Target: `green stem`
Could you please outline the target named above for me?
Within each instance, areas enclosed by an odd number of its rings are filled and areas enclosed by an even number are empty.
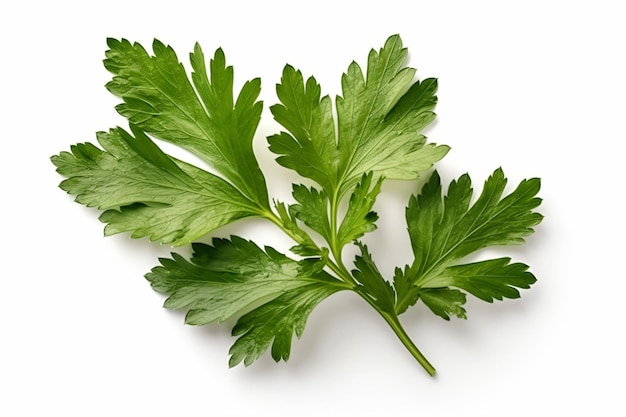
[[[336,242],[337,228],[337,206],[336,199],[331,200],[331,228],[332,242],[329,242],[332,255],[335,261],[327,257],[326,262],[327,266],[344,282],[349,285],[351,289],[357,293],[377,311],[389,325],[406,348],[430,376],[434,376],[436,372],[434,368],[413,342],[402,326],[395,312],[389,312],[382,310],[370,296],[363,292],[359,291],[359,285],[354,279],[341,260],[341,254],[342,248],[337,248]],[[273,211],[269,211],[262,215],[281,229],[297,243],[302,243],[302,237],[294,233],[285,226],[282,221]]]
[[[331,252],[335,261],[341,268],[347,272],[347,269],[343,263],[342,256],[342,248],[338,247],[337,239],[338,235],[338,215],[339,199],[338,194],[336,188],[330,197],[330,241],[329,243]]]
[[[327,266],[343,281],[348,284],[349,284],[352,289],[358,285],[342,263],[341,264],[340,257],[338,263],[333,262],[333,260],[327,257],[326,262]],[[297,243],[299,244],[303,243],[303,239],[298,235],[294,233],[285,226],[280,218],[272,211],[262,212],[263,217],[271,221]],[[336,260],[337,258],[333,252],[333,256]],[[319,252],[322,252],[320,248]]]
[[[396,335],[411,354],[426,371],[430,376],[434,376],[436,373],[436,369],[421,352],[413,342],[401,324],[397,315],[397,314],[384,311],[365,293],[359,291],[355,291],[379,313],[392,329]]]
[[[433,366],[421,352],[413,342],[400,323],[397,316],[393,315],[393,316],[382,315],[404,345],[409,351],[413,356],[427,372],[430,376],[434,376],[436,372],[435,368]]]

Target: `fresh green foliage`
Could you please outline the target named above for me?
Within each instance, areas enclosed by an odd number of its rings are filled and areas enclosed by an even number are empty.
[[[188,324],[199,325],[222,321],[253,308],[242,317],[233,331],[233,335],[241,335],[231,350],[231,364],[235,365],[242,360],[248,365],[262,354],[274,339],[272,351],[275,359],[288,359],[294,329],[299,338],[302,333],[306,320],[312,308],[325,298],[335,292],[347,288],[345,284],[323,270],[324,264],[315,259],[293,260],[269,247],[262,251],[255,243],[234,236],[231,240],[214,239],[212,246],[197,243],[193,245],[194,252],[190,262],[177,254],[173,254],[173,259],[161,259],[161,264],[145,276],[156,290],[170,295],[164,303],[167,308],[188,310],[185,320]]]
[[[421,300],[433,313],[449,321],[450,317],[466,318],[465,306],[467,293],[488,302],[521,296],[519,291],[536,282],[527,265],[500,258],[462,264],[463,259],[485,247],[523,243],[543,217],[534,211],[540,204],[538,179],[523,180],[514,191],[504,196],[507,180],[499,168],[485,183],[481,194],[473,203],[470,177],[466,174],[451,182],[444,197],[437,171],[409,201],[405,214],[414,258],[389,280],[382,275],[366,245],[359,240],[376,229],[375,203],[385,180],[415,180],[448,152],[448,146],[428,143],[422,132],[435,118],[436,79],[415,80],[416,70],[405,65],[407,54],[399,36],[393,35],[379,51],[371,50],[365,71],[354,61],[342,78],[342,94],[333,101],[312,76],[305,80],[302,72],[287,64],[276,90],[279,103],[269,107],[275,119],[285,130],[269,137],[269,149],[277,155],[276,162],[314,183],[293,185],[293,203],[271,201],[251,144],[261,117],[260,79],[249,80],[234,94],[234,69],[226,64],[224,52],[219,48],[207,65],[199,44],[190,55],[191,77],[172,49],[155,40],[150,54],[140,44],[109,38],[104,66],[114,75],[106,88],[123,101],[115,108],[128,119],[129,130],[118,127],[97,134],[98,145],[82,142],[51,158],[59,173],[66,178],[59,186],[86,206],[99,208],[106,235],[127,232],[134,238],[147,237],[152,241],[179,246],[189,244],[221,227],[248,216],[267,220],[294,240],[293,257],[234,235],[227,239],[214,238],[211,245],[193,242],[190,260],[174,252],[145,276],[155,290],[166,294],[165,308],[187,310],[185,321],[192,326],[235,319],[230,365],[251,364],[268,350],[276,361],[289,359],[293,334],[300,338],[311,311],[326,298],[339,291],[354,291],[377,311],[420,364],[432,375],[436,372],[403,329],[398,317]],[[213,169],[215,174],[164,153],[153,140],[167,141],[197,155]],[[358,252],[351,269],[343,263],[345,248],[355,244]]]
[[[155,39],[153,44],[154,56],[150,56],[141,45],[124,40],[120,41],[109,39],[104,66],[115,76],[107,85],[109,91],[124,101],[116,107],[118,112],[143,131],[155,137],[183,147],[205,160],[237,188],[247,198],[261,206],[268,207],[268,200],[265,181],[252,150],[252,140],[261,116],[262,103],[256,101],[260,92],[260,79],[245,82],[236,100],[233,93],[233,68],[226,66],[224,53],[219,48],[210,63],[210,79],[207,73],[205,59],[200,46],[196,45],[190,57],[193,70],[191,83],[173,50]]]
[[[60,174],[69,177],[59,185],[69,193],[76,195],[76,202],[105,210],[100,219],[107,224],[105,231],[107,235],[122,232],[130,232],[132,237],[148,236],[152,240],[179,245],[186,244],[219,227],[245,217],[257,215],[259,209],[232,185],[221,178],[196,167],[174,159],[164,153],[139,129],[131,125],[136,137],[120,128],[116,128],[107,133],[101,132],[96,136],[103,150],[90,143],[74,145],[70,153],[64,152],[52,159]]]
[[[469,207],[472,194],[471,181],[467,174],[450,184],[447,196],[443,200],[439,177],[436,171],[424,186],[420,195],[410,199],[406,212],[407,224],[415,259],[403,273],[397,272],[394,283],[398,291],[396,313],[401,313],[418,300],[423,289],[454,287],[465,291],[483,300],[490,302],[494,299],[517,298],[521,295],[515,288],[528,288],[536,280],[524,264],[510,264],[510,259],[504,258],[460,265],[455,262],[480,249],[490,246],[523,243],[525,237],[533,232],[532,228],[542,220],[542,215],[532,211],[542,201],[536,197],[540,185],[538,179],[525,180],[510,194],[501,199],[507,181],[501,169],[497,169],[485,183],[482,193],[475,203]],[[448,293],[440,293],[436,304],[442,308],[445,298],[450,303],[450,312],[459,315],[458,298]],[[432,292],[427,297],[434,297]]]
[[[419,133],[434,120],[437,83],[435,79],[414,81],[415,69],[404,66],[407,54],[399,36],[391,36],[380,51],[371,51],[369,55],[366,76],[356,62],[352,63],[342,78],[343,95],[336,99],[337,127],[334,121],[331,101],[328,96],[321,97],[321,88],[312,76],[305,81],[301,72],[288,65],[284,69],[281,82],[276,88],[281,103],[270,107],[275,119],[289,131],[269,137],[270,149],[281,156],[277,160],[281,165],[295,170],[301,175],[315,181],[332,195],[342,196],[366,173],[373,173],[376,178],[383,177],[390,179],[417,179],[421,171],[429,168],[447,153],[449,147],[426,144],[426,138]]]

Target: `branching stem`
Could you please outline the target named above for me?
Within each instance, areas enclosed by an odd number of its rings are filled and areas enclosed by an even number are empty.
[[[350,286],[349,288],[358,294],[379,313],[388,324],[403,344],[411,354],[426,371],[430,376],[434,376],[436,372],[435,368],[430,363],[413,342],[401,324],[396,313],[385,311],[377,304],[376,300],[371,298],[368,294],[360,290],[360,285],[357,283],[343,263],[341,258],[343,247],[338,247],[337,243],[338,205],[336,194],[330,201],[331,242],[329,242],[331,254],[333,259],[326,257],[325,261],[330,270],[334,272],[338,278]],[[262,214],[268,219],[299,244],[303,243],[303,238],[289,229],[276,214],[270,211]]]

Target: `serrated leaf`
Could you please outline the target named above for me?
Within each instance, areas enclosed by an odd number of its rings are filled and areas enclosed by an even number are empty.
[[[500,300],[504,298],[514,299],[521,297],[517,288],[528,289],[536,280],[533,274],[528,271],[528,266],[522,263],[510,263],[511,258],[499,258],[485,261],[453,266],[446,269],[444,273],[435,280],[430,281],[427,285],[436,286],[448,286],[460,288],[487,302],[491,302],[495,299]]]
[[[378,307],[385,312],[394,313],[395,295],[394,290],[390,283],[386,281],[376,266],[366,246],[359,242],[356,242],[362,255],[357,255],[355,259],[355,265],[356,269],[352,271],[352,276],[363,286],[357,291],[361,291],[373,300]]]
[[[340,247],[361,237],[365,234],[376,229],[375,223],[378,219],[377,213],[371,211],[378,195],[381,191],[382,181],[382,177],[372,186],[373,173],[364,174],[350,198],[346,213],[337,233],[337,240]]]
[[[395,35],[387,40],[383,48],[378,51],[373,50],[369,52],[366,76],[364,76],[359,65],[353,62],[342,78],[342,96],[337,98],[338,128],[338,146],[346,156],[341,162],[340,173],[344,178],[351,179],[359,178],[364,172],[374,171],[378,175],[391,179],[416,179],[420,171],[428,168],[447,153],[448,147],[425,146],[425,137],[419,133],[436,118],[433,112],[436,102],[436,80],[432,79],[414,82],[415,69],[405,66],[407,51],[403,46],[399,36]]]
[[[272,358],[277,362],[281,360],[287,361],[290,357],[292,336],[294,332],[298,338],[302,336],[307,320],[311,312],[318,304],[329,296],[340,290],[340,288],[318,283],[312,283],[287,291],[278,297],[242,316],[238,321],[232,332],[233,336],[239,336],[229,351],[231,355],[229,363],[231,367],[243,362],[247,366],[256,360],[272,345],[271,352]]]
[[[215,238],[212,245],[193,244],[194,253],[189,261],[174,253],[171,259],[160,259],[161,266],[155,267],[146,277],[155,290],[169,295],[164,304],[167,308],[188,310],[185,320],[187,324],[200,325],[222,321],[244,313],[239,319],[233,330],[233,335],[240,336],[231,349],[231,367],[244,360],[246,366],[259,358],[273,340],[272,356],[276,359],[288,359],[293,331],[300,338],[308,316],[313,308],[323,299],[332,294],[348,287],[322,270],[324,265],[317,259],[293,260],[269,247],[262,249],[250,241],[234,236],[229,240]]]
[[[444,288],[432,288],[430,289],[421,289],[419,292],[419,297],[432,312],[446,320],[450,320],[451,315],[464,319],[467,318],[465,309],[462,307],[466,301],[466,297],[464,293],[456,289]]]
[[[415,69],[404,66],[407,54],[398,35],[389,38],[381,50],[369,52],[366,77],[357,63],[353,62],[342,78],[342,94],[336,101],[338,134],[336,138],[330,99],[326,96],[321,98],[320,87],[312,76],[305,83],[302,74],[289,66],[285,67],[281,81],[277,88],[281,104],[271,107],[274,118],[288,130],[270,138],[270,149],[279,155],[278,162],[315,181],[329,192],[336,192],[340,197],[356,184],[364,174],[371,171],[376,179],[383,177],[393,179],[416,179],[421,171],[428,168],[447,153],[449,147],[426,144],[426,139],[420,132],[436,117],[433,112],[436,102],[436,80],[414,81]]]
[[[321,88],[314,78],[310,77],[305,83],[301,72],[296,70],[290,65],[286,65],[281,78],[281,82],[276,88],[281,103],[270,107],[275,119],[288,130],[291,134],[284,132],[269,137],[270,150],[279,155],[277,162],[286,167],[297,171],[300,175],[314,180],[326,190],[331,190],[336,187],[337,179],[337,153],[335,133],[335,125],[332,113],[332,103],[328,96],[321,98]]]
[[[198,243],[193,244],[194,253],[189,261],[174,253],[172,259],[160,259],[161,266],[156,267],[146,276],[155,290],[170,295],[164,303],[167,308],[188,310],[186,322],[190,324],[199,325],[225,320],[250,308],[277,297],[290,290],[316,283],[330,286],[339,282],[323,271],[313,260],[295,261],[269,247],[263,250],[250,241],[234,236],[230,240],[214,238],[212,246]]]
[[[331,237],[331,230],[329,216],[329,204],[328,197],[324,191],[319,191],[313,187],[307,187],[303,185],[293,185],[293,196],[298,203],[290,206],[290,210],[293,212],[294,216],[323,237],[326,241],[330,241]]]
[[[509,264],[502,259],[459,266],[458,261],[468,255],[483,248],[496,245],[522,244],[527,236],[533,233],[533,229],[542,219],[541,215],[533,211],[542,201],[536,197],[541,183],[538,179],[523,180],[514,191],[502,197],[507,181],[502,170],[498,169],[488,178],[478,199],[470,206],[473,192],[469,176],[464,175],[450,184],[447,195],[443,200],[439,175],[435,172],[424,186],[420,195],[411,198],[406,213],[408,228],[415,260],[398,283],[398,301],[395,311],[402,312],[415,301],[420,288],[458,287],[486,300],[510,298],[518,294],[512,287],[527,288],[534,280],[531,274],[525,272],[525,264]]]
[[[51,158],[59,173],[67,177],[60,185],[63,190],[76,196],[76,201],[90,207],[96,207],[104,212],[100,218],[107,225],[104,231],[107,235],[129,231],[132,237],[137,238],[147,236],[152,240],[179,246],[190,242],[220,227],[242,218],[259,215],[255,205],[230,184],[218,177],[198,168],[175,159],[164,153],[139,128],[133,128],[134,136],[119,127],[106,133],[101,131],[96,137],[103,150],[90,143],[74,145],[69,152],[64,152]]]
[[[401,268],[396,267],[394,272],[393,283],[393,287],[397,295],[394,311],[399,315],[405,312],[408,308],[416,303],[419,298],[419,289],[413,284],[413,276],[409,274],[409,268],[407,265],[403,271]]]
[[[260,91],[260,81],[256,79],[246,82],[235,101],[233,90],[233,68],[226,65],[223,51],[219,48],[210,64],[211,74],[207,74],[204,56],[198,43],[190,57],[193,71],[191,83],[183,66],[179,61],[173,49],[155,39],[153,46],[154,55],[150,55],[140,44],[122,40],[108,39],[109,49],[106,53],[105,66],[115,77],[106,85],[110,92],[123,99],[123,103],[117,106],[117,110],[131,122],[155,137],[173,143],[186,149],[203,159],[222,174],[249,199],[265,208],[269,207],[265,181],[252,150],[252,139],[261,116],[262,104],[256,101]]]
[[[302,256],[323,256],[327,251],[320,249],[306,232],[301,229],[297,223],[296,214],[293,210],[288,210],[286,205],[281,202],[275,202],[275,207],[282,224],[289,234],[293,235],[295,241],[302,242],[297,245],[289,249],[296,254]]]

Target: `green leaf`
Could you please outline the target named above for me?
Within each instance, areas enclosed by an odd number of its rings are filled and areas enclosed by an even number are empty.
[[[363,287],[356,290],[361,292],[367,296],[383,311],[394,314],[395,294],[393,287],[384,278],[376,266],[366,246],[357,241],[361,254],[356,256],[355,263],[356,269],[352,271],[352,275]]]
[[[419,298],[419,288],[414,285],[413,281],[413,277],[409,275],[409,268],[407,265],[403,271],[401,268],[396,267],[394,272],[393,283],[393,287],[396,293],[395,311],[397,315],[404,313],[408,308],[416,303]]]
[[[331,240],[331,230],[328,211],[329,207],[328,197],[324,191],[319,191],[312,187],[308,188],[303,185],[293,185],[293,195],[298,204],[291,205],[290,207],[296,218],[302,221],[313,230],[318,233],[328,242]]]
[[[305,83],[302,74],[289,66],[285,67],[282,78],[277,90],[281,104],[270,107],[275,118],[289,133],[283,132],[270,138],[270,149],[280,155],[277,162],[317,182],[328,192],[337,192],[340,197],[357,183],[364,173],[373,172],[375,180],[381,177],[393,179],[414,179],[419,176],[419,172],[428,168],[447,153],[449,147],[426,144],[426,138],[420,133],[435,117],[433,110],[436,104],[436,80],[414,81],[415,69],[404,66],[407,53],[402,44],[400,37],[396,35],[389,38],[380,52],[372,50],[369,55],[365,78],[359,65],[353,61],[342,78],[343,96],[337,97],[336,104],[338,134],[336,138],[331,102],[328,96],[321,98],[320,87],[312,76]]]
[[[123,99],[123,103],[117,106],[117,110],[132,123],[157,138],[168,141],[188,150],[206,161],[228,179],[243,195],[264,209],[269,207],[265,181],[252,150],[252,140],[261,116],[262,103],[256,101],[260,91],[260,81],[256,79],[246,82],[235,101],[233,93],[233,68],[226,65],[223,51],[219,48],[210,64],[210,79],[207,73],[204,56],[198,43],[190,56],[193,69],[192,84],[172,48],[167,47],[157,40],[153,42],[154,56],[150,55],[140,44],[122,40],[108,39],[109,49],[106,53],[105,66],[115,77],[106,85],[110,92]]]
[[[242,362],[247,366],[259,358],[272,343],[271,354],[273,359],[277,362],[281,360],[288,361],[290,354],[292,337],[294,332],[298,338],[302,336],[308,317],[313,309],[322,301],[339,290],[340,288],[318,283],[312,283],[306,286],[293,289],[241,317],[233,329],[232,336],[239,336],[228,353],[232,354],[228,365],[232,367]]]
[[[319,248],[308,234],[303,230],[299,226],[296,219],[296,213],[293,209],[288,210],[286,205],[281,202],[275,202],[275,207],[282,225],[288,234],[292,236],[299,244],[289,249],[294,253],[303,256],[320,256],[324,257],[327,253],[327,248],[325,251]]]
[[[105,233],[109,235],[122,232],[130,232],[133,238],[148,237],[152,240],[177,246],[186,244],[220,227],[242,218],[258,215],[258,209],[236,189],[221,178],[171,157],[163,152],[139,129],[133,126],[134,137],[119,127],[107,133],[100,132],[97,136],[101,149],[90,143],[79,144],[71,147],[71,152],[64,152],[51,158],[60,174],[68,178],[59,185],[63,190],[74,195],[79,203],[105,211],[100,218],[106,224]]]
[[[378,175],[391,179],[415,179],[419,177],[419,172],[429,168],[449,151],[448,146],[425,145],[426,139],[420,132],[434,120],[435,115],[433,111],[437,101],[436,96],[437,82],[433,79],[412,82],[416,70],[403,66],[407,52],[398,36],[392,36],[379,52],[372,50],[369,55],[367,75],[364,77],[358,64],[353,62],[342,79],[343,96],[337,98],[338,128],[338,144],[343,156],[339,170],[341,175],[349,184],[365,172],[373,171]]]
[[[521,297],[517,288],[528,289],[536,280],[533,274],[527,271],[528,266],[521,263],[510,263],[511,258],[499,258],[485,261],[449,267],[435,282],[431,282],[430,285],[442,285],[455,287],[465,290],[478,298],[491,303],[494,299],[501,300],[505,298],[513,299]]]
[[[446,320],[450,320],[450,316],[453,315],[459,318],[466,319],[466,310],[462,307],[466,301],[466,295],[461,291],[455,289],[445,288],[433,288],[431,289],[422,289],[419,293],[419,297],[432,312]]]
[[[376,229],[375,223],[378,219],[377,213],[371,211],[382,186],[382,178],[380,178],[372,188],[372,173],[363,174],[362,181],[358,183],[350,198],[346,214],[339,228],[337,235],[337,240],[340,247],[361,237],[366,233],[370,232]]]
[[[171,259],[160,259],[161,266],[155,267],[146,276],[155,290],[169,295],[164,304],[167,308],[188,310],[185,320],[187,324],[198,325],[222,321],[243,313],[233,330],[233,335],[240,336],[231,349],[231,367],[242,361],[247,365],[259,358],[273,340],[272,356],[277,360],[288,360],[293,332],[300,338],[310,311],[322,300],[337,291],[349,288],[322,270],[323,264],[317,259],[293,260],[269,247],[263,250],[250,241],[234,236],[229,239],[213,239],[213,246],[197,243],[193,245],[194,253],[189,261],[174,253]]]
[[[469,176],[464,175],[450,184],[447,195],[443,200],[439,175],[435,172],[424,186],[420,195],[410,199],[406,213],[408,228],[415,260],[398,283],[399,292],[396,311],[403,311],[416,300],[420,288],[437,288],[451,286],[463,289],[485,300],[513,298],[519,293],[510,287],[527,288],[535,280],[532,275],[525,272],[527,266],[520,264],[508,265],[508,259],[492,260],[480,263],[458,266],[457,262],[466,256],[486,247],[497,245],[521,244],[527,236],[533,233],[533,227],[541,222],[543,216],[533,211],[542,202],[536,195],[541,187],[539,179],[524,180],[508,195],[502,197],[507,181],[502,170],[498,169],[488,178],[478,199],[470,206],[471,197],[473,193]]]
[[[269,247],[263,250],[250,241],[234,236],[230,240],[214,238],[212,246],[198,243],[193,244],[194,253],[189,262],[176,253],[172,259],[160,259],[161,266],[153,268],[146,276],[155,290],[169,294],[164,306],[173,309],[187,309],[186,323],[200,325],[216,321],[220,322],[293,289],[310,285],[314,283],[332,286],[340,282],[323,271],[316,260],[295,261]]]
[[[303,176],[314,180],[326,190],[332,190],[336,188],[337,180],[337,153],[335,133],[335,125],[332,113],[332,103],[328,96],[321,98],[321,88],[314,78],[310,77],[305,83],[301,72],[295,70],[291,65],[286,65],[281,78],[281,82],[276,88],[278,97],[282,104],[276,104],[270,108],[275,119],[289,131],[291,135],[285,132],[269,137],[270,150],[279,155],[277,162],[286,167],[294,170]]]

